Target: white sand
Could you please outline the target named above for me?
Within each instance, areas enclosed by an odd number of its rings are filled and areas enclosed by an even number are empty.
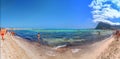
[[[45,46],[41,46],[41,45],[35,42],[30,42],[17,36],[14,37],[9,35],[9,33],[7,33],[6,37],[5,35],[5,40],[3,43],[2,39],[0,43],[1,43],[0,51],[1,49],[1,59],[120,59],[120,41],[114,41],[116,40],[112,37],[109,38],[101,41],[99,42],[97,42],[91,45],[89,45],[89,47],[85,49],[77,48],[79,47],[73,48],[66,49],[68,50],[63,52],[62,53],[57,51],[57,52],[53,49],[49,47]],[[114,55],[116,56],[113,56]]]

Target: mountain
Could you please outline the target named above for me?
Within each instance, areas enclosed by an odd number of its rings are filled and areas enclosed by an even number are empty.
[[[95,29],[120,29],[120,25],[112,25],[107,23],[101,22],[99,22]]]

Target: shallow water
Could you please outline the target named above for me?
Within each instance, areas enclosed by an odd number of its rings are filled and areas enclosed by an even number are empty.
[[[37,41],[37,33],[40,33],[41,35],[41,43],[45,45],[54,46],[63,45],[67,44],[68,45],[79,45],[83,44],[90,43],[104,39],[108,37],[112,34],[113,31],[109,30],[94,30],[90,29],[92,30],[88,29],[86,29],[82,30],[84,29],[74,30],[45,30],[37,29],[34,29],[30,30],[15,30],[16,34],[19,36],[28,40],[35,41]]]

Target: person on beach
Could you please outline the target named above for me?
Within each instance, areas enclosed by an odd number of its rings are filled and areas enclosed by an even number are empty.
[[[4,37],[7,32],[7,30],[6,29],[2,29],[0,30],[0,34],[1,36],[3,41],[4,41]]]
[[[40,44],[40,33],[38,33],[37,36],[38,41]]]
[[[14,36],[15,35],[14,28],[11,28],[10,33],[10,35]]]
[[[120,36],[120,30],[116,30],[115,34],[114,34],[117,41],[119,40]]]
[[[13,37],[15,34],[15,32],[12,31],[11,34]]]

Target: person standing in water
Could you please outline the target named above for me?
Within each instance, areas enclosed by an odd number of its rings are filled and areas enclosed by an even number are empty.
[[[7,30],[2,28],[0,31],[0,35],[1,35],[3,41],[4,41],[4,37],[7,32]]]
[[[99,31],[97,31],[98,35],[101,35],[101,32]]]
[[[37,36],[38,41],[40,44],[40,33],[38,33]]]

